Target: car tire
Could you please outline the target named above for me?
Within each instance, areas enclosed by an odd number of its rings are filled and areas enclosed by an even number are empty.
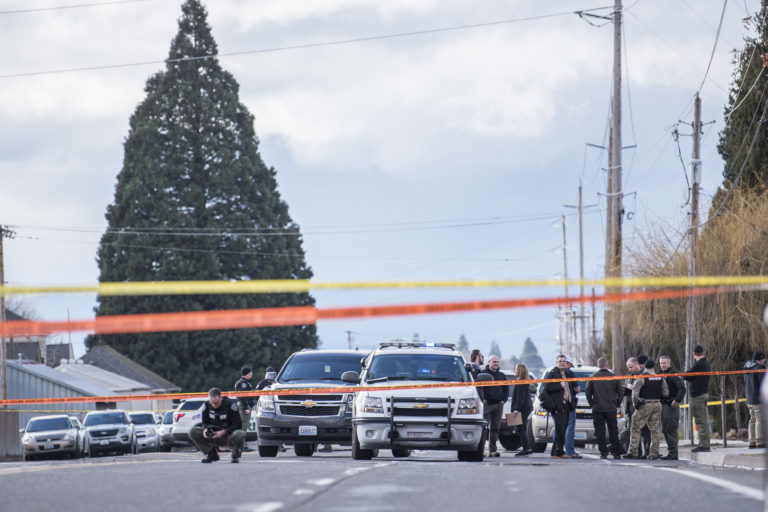
[[[517,433],[508,433],[505,435],[499,437],[499,441],[503,448],[507,451],[514,451],[521,447],[522,443],[520,437]]]
[[[458,452],[458,460],[463,461],[478,462],[482,462],[484,458],[484,454],[486,441],[488,432],[487,428],[483,428],[480,441],[476,449],[472,450]]]
[[[258,450],[260,457],[276,457],[278,453],[279,446],[266,446],[258,445]]]
[[[353,425],[352,432],[352,458],[355,460],[371,460],[374,455],[374,451],[367,449],[361,449],[357,436],[357,429]]]
[[[296,443],[294,446],[294,451],[296,456],[305,457],[311,457],[316,450],[317,445],[310,443]]]
[[[532,423],[533,422],[529,421],[527,426],[527,430],[526,434],[528,437],[529,445],[533,451],[537,453],[541,453],[545,451],[548,443],[540,443],[536,442],[533,435]]]
[[[406,458],[410,456],[411,452],[411,450],[407,448],[393,448],[392,451],[393,457],[404,458]]]

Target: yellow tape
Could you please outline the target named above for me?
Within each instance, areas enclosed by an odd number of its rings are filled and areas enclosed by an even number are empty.
[[[314,283],[307,280],[206,281],[136,282],[109,282],[96,285],[72,286],[0,286],[0,295],[6,296],[34,294],[67,293],[96,293],[102,296],[133,295],[161,295],[267,293],[292,293],[326,289],[379,289],[402,288],[437,288],[500,287],[504,288],[531,287],[593,286],[609,288],[676,287],[738,286],[759,285],[768,285],[768,276],[672,276],[668,277],[634,277],[578,280],[483,280],[404,281],[336,282]]]

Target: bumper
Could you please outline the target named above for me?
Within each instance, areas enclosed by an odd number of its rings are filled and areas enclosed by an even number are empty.
[[[159,447],[159,437],[155,436],[156,437],[137,437],[137,444],[139,451],[152,450],[157,450]]]
[[[258,444],[262,446],[273,446],[282,444],[305,443],[321,443],[351,445],[352,425],[350,416],[326,418],[266,415],[257,416]],[[301,428],[302,431],[308,431],[317,432],[313,434],[300,434],[300,427],[313,427],[317,430],[310,428]]]
[[[78,440],[55,440],[57,441],[45,442],[24,443],[22,447],[25,455],[31,455],[35,456],[46,455],[75,454],[78,450]]]
[[[99,438],[93,439],[89,439],[89,448],[92,453],[98,452],[119,451],[131,452],[132,446],[130,439],[124,440],[121,438]]]
[[[437,450],[465,450],[477,448],[487,423],[484,419],[472,419],[450,420],[450,431],[447,422],[437,423],[433,422],[403,421],[395,420],[394,425],[387,419],[375,419],[359,418],[353,421],[353,426],[356,430],[357,439],[362,449],[389,448],[393,446]]]

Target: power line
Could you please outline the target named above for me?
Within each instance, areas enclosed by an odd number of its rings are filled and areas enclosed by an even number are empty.
[[[728,0],[724,0],[724,2],[718,27],[716,33],[715,39],[712,50],[702,82],[697,91],[698,95],[701,91],[707,78],[711,65],[716,50],[720,35]]]
[[[318,42],[268,48],[248,50],[174,59],[156,60],[83,67],[57,69],[0,75],[0,79],[4,79],[66,73],[135,67],[160,64],[166,64],[213,59],[225,57],[270,53],[284,51],[344,45],[348,44],[406,37],[486,27],[572,15],[576,11],[563,11],[556,13],[462,25],[397,33],[369,36],[332,41]],[[582,12],[609,8],[605,7],[579,11]]]
[[[27,13],[49,11],[75,9],[89,7],[96,7],[101,6],[122,4],[135,3],[153,1],[151,0],[111,0],[113,1],[98,2],[48,7],[0,11],[0,15],[20,14]]]

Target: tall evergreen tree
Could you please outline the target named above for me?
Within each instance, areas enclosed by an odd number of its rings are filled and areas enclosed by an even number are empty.
[[[101,282],[202,280],[307,279],[313,275],[305,260],[299,228],[292,220],[278,192],[274,169],[266,166],[260,156],[251,113],[239,102],[238,85],[233,76],[220,67],[206,12],[199,0],[188,0],[183,4],[178,33],[172,42],[166,68],[147,80],[146,96],[131,117],[129,134],[124,144],[124,163],[117,180],[114,202],[107,209],[108,228],[101,240],[98,256]],[[289,354],[301,348],[318,346],[315,325],[293,327],[89,336],[86,345],[106,344],[192,392],[215,387],[230,388],[244,363],[257,368],[280,365]],[[314,305],[314,299],[307,293],[168,296],[98,297],[97,315],[130,314],[154,312],[191,311]]]
[[[501,361],[502,357],[502,356],[500,347],[496,341],[492,340],[489,350],[488,355],[496,355]]]
[[[538,354],[537,348],[531,338],[527,337],[524,342],[523,350],[520,356],[520,360],[529,368],[529,370],[537,372],[545,368],[542,358]]]
[[[725,162],[722,187],[717,193],[712,203],[713,213],[719,210],[728,189],[735,185],[738,189],[755,189],[764,192],[768,183],[768,131],[765,126],[768,109],[768,71],[765,67],[768,61],[768,0],[762,0],[760,10],[747,21],[755,28],[752,36],[745,38],[744,48],[734,55],[735,70],[725,111],[725,124],[720,136],[718,150]]]
[[[456,348],[460,352],[468,359],[469,358],[470,350],[468,341],[465,335],[461,334]]]

